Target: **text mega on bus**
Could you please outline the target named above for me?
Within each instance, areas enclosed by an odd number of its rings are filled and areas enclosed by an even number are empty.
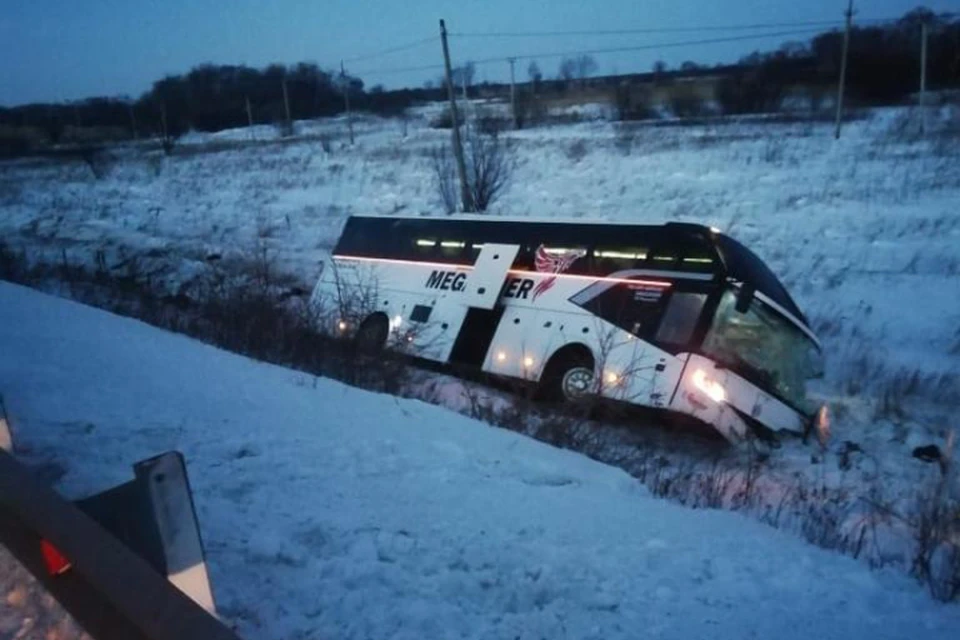
[[[369,350],[391,345],[432,361],[474,366],[490,374],[535,382],[545,395],[573,400],[592,395],[686,414],[709,424],[736,443],[752,432],[805,431],[817,412],[806,396],[806,380],[819,374],[821,347],[809,324],[782,284],[755,254],[720,231],[695,224],[671,223],[655,226],[612,223],[542,221],[461,215],[443,218],[351,216],[311,297],[315,308],[335,311],[326,315],[334,330],[352,336]]]

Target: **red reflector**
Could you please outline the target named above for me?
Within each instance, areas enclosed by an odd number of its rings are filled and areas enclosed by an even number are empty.
[[[71,568],[71,563],[59,550],[46,540],[40,540],[41,551],[45,565],[49,574],[52,576],[63,574]]]

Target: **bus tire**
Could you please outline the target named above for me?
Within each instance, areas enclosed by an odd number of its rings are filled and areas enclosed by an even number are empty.
[[[539,389],[541,398],[549,401],[575,404],[583,401],[591,395],[594,382],[594,363],[593,358],[586,347],[578,348],[564,348],[552,357],[545,369],[540,381]]]
[[[354,337],[354,343],[358,352],[366,354],[376,354],[384,349],[389,333],[389,322],[386,316],[378,313],[367,317],[361,324]]]

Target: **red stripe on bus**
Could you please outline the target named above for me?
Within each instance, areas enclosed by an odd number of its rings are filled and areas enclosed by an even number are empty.
[[[514,270],[508,270],[509,274],[532,275],[555,275],[561,278],[566,278],[588,280],[595,282],[609,282],[651,286],[666,288],[672,286],[672,283],[663,281],[632,279],[615,278],[570,274],[546,274],[534,271]],[[472,270],[474,265],[468,265],[452,263],[443,263],[395,259],[375,258],[334,254],[333,258],[344,260],[416,265],[449,269],[457,269]]]

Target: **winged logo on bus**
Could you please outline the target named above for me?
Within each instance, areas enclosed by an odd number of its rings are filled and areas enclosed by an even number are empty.
[[[567,271],[575,261],[586,255],[586,249],[553,250],[547,250],[542,243],[536,250],[534,262],[535,270],[540,273],[548,273],[553,275],[539,282],[533,291],[533,301],[554,286],[557,279],[557,275]]]

